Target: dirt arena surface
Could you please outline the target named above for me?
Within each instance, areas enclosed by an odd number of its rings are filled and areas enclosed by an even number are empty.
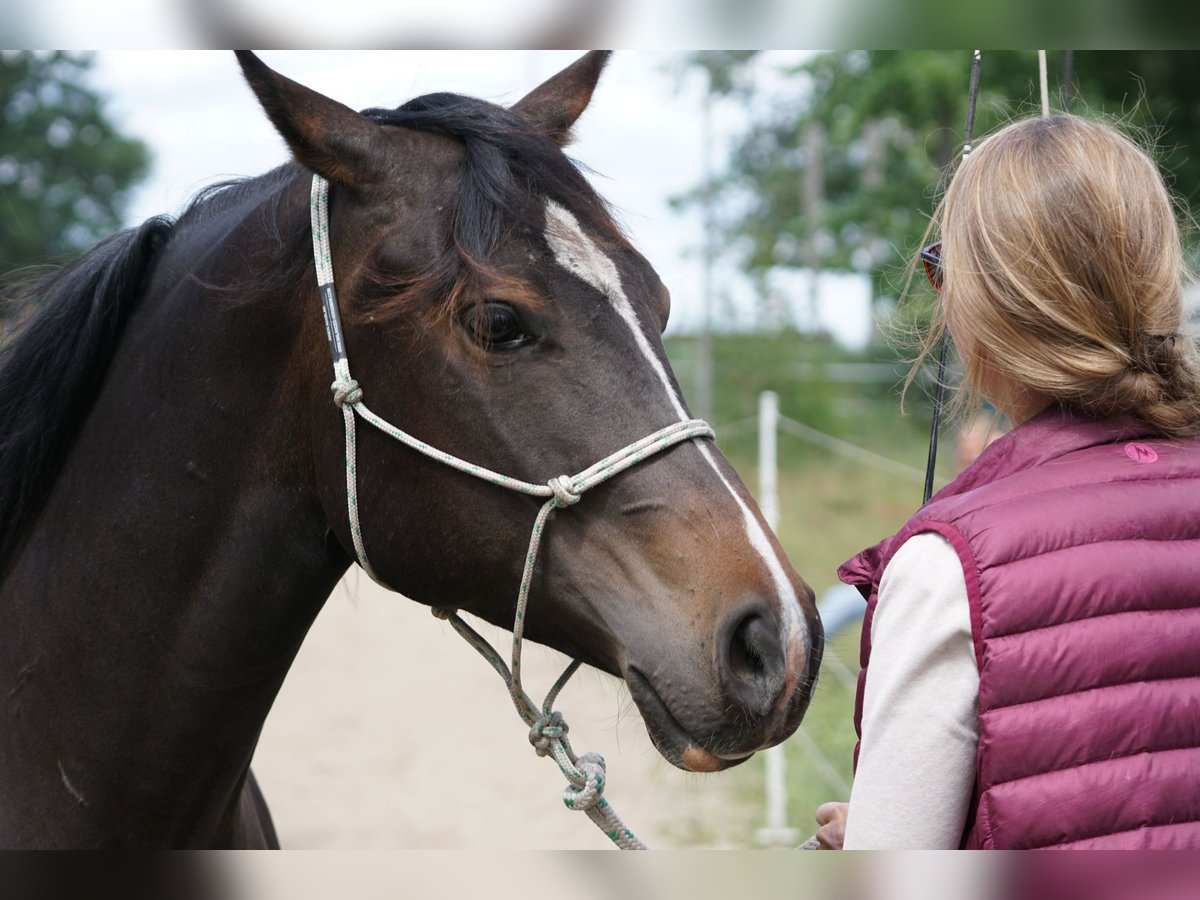
[[[312,629],[267,721],[253,765],[285,848],[396,849],[601,849],[613,846],[583,814],[570,811],[561,802],[562,777],[553,761],[536,756],[499,676],[445,622],[435,619],[427,608],[378,587],[355,567],[332,595]],[[656,753],[622,682],[586,668],[569,683],[557,705],[567,718],[575,751],[599,751],[607,759],[607,797],[630,828],[652,847],[727,846],[752,829],[755,811],[736,799],[728,775],[695,775],[674,769]],[[526,688],[538,702],[566,663],[565,656],[527,643],[524,658]],[[507,658],[511,635],[494,628],[479,626]],[[529,615],[538,615],[535,596]]]

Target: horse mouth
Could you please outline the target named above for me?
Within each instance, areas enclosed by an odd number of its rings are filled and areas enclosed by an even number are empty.
[[[720,754],[705,747],[680,724],[645,675],[630,665],[624,675],[631,695],[641,714],[655,748],[671,764],[686,771],[708,773],[726,769],[745,761],[754,753]]]

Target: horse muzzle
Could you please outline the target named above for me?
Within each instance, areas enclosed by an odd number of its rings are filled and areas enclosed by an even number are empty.
[[[655,658],[651,666],[631,661],[623,667],[624,678],[656,748],[673,765],[692,772],[715,772],[739,764],[757,752],[785,740],[798,727],[809,704],[816,681],[823,641],[819,619],[783,629],[765,607],[751,607],[728,617],[717,630],[713,664],[707,673],[698,673],[688,660],[673,661],[668,651]]]

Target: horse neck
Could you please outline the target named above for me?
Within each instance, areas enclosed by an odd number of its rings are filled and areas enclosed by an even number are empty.
[[[318,394],[327,391],[323,336],[312,317],[277,297],[243,303],[210,294],[197,283],[219,279],[218,265],[234,254],[221,238],[239,239],[238,254],[248,253],[244,235],[225,230],[236,217],[219,217],[178,235],[159,261],[152,284],[126,329],[99,394],[35,523],[0,587],[6,634],[0,683],[7,686],[8,714],[21,725],[0,742],[0,782],[19,783],[48,821],[67,829],[46,841],[196,844],[217,840],[236,800],[264,719],[308,628],[349,561],[332,537],[315,490],[308,430]]]

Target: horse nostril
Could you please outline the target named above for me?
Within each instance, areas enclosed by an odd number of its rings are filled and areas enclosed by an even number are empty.
[[[758,617],[747,617],[735,630],[730,651],[730,665],[732,670],[750,677],[755,681],[760,681],[766,670],[752,631],[762,620]]]
[[[784,654],[778,629],[763,615],[753,613],[744,617],[733,630],[727,646],[725,673],[726,690],[751,712],[759,716],[768,714],[784,685]]]

